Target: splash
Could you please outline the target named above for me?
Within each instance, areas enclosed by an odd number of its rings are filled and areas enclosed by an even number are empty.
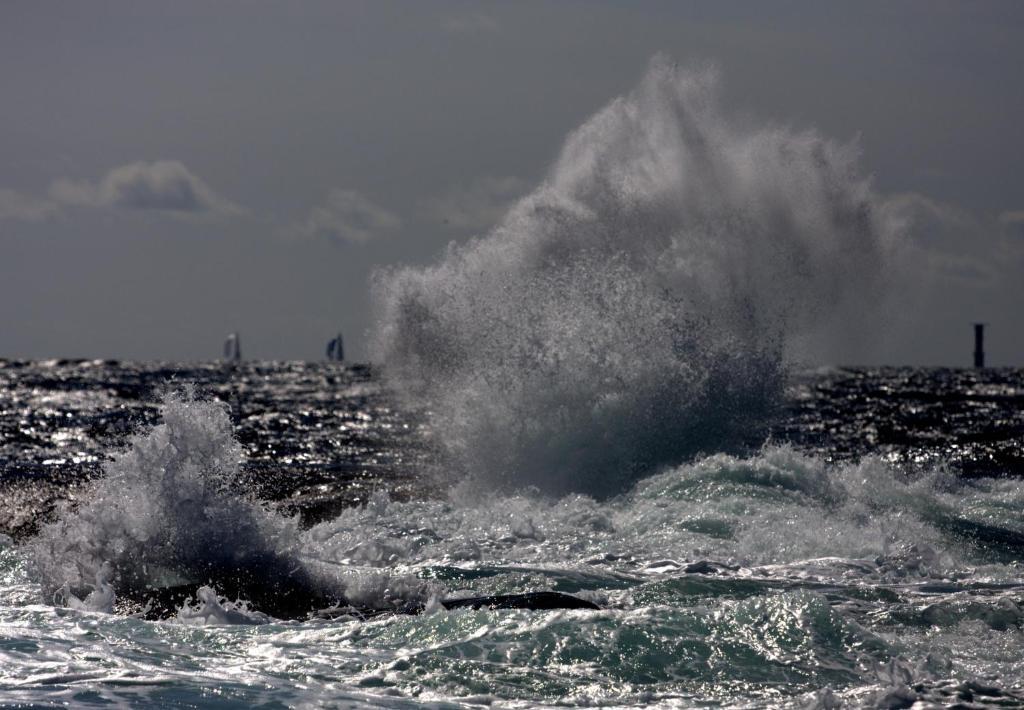
[[[141,598],[150,590],[209,580],[293,578],[298,565],[294,556],[298,534],[296,522],[272,513],[247,496],[232,489],[242,456],[226,412],[218,403],[198,400],[191,392],[166,394],[161,406],[163,423],[133,438],[129,448],[114,455],[105,468],[105,475],[93,483],[77,504],[66,504],[57,521],[44,527],[31,544],[36,569],[45,593],[69,601],[80,598],[104,601],[104,607],[113,607],[113,595]]]
[[[448,250],[439,263],[425,268],[395,268],[376,275],[373,292],[378,313],[374,355],[401,393],[437,414],[437,435],[454,468],[491,488],[537,487],[553,493],[580,492],[601,496],[620,492],[641,475],[704,451],[725,451],[754,435],[780,395],[787,355],[806,356],[831,341],[853,342],[857,323],[880,288],[884,252],[898,227],[883,220],[867,180],[858,173],[856,146],[835,144],[811,131],[742,127],[721,114],[715,75],[683,71],[657,57],[637,89],[615,100],[571,134],[548,177],[489,234]]]
[[[233,602],[218,595],[215,590],[209,587],[204,586],[197,589],[195,604],[187,602],[179,609],[177,616],[178,621],[185,624],[198,626],[211,624],[230,625],[258,625],[270,622],[270,617],[257,611],[250,610],[245,602]]]

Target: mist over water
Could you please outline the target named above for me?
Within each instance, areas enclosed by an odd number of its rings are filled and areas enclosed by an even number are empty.
[[[376,275],[374,289],[378,321],[373,354],[403,397],[432,411],[440,424],[435,429],[456,476],[467,475],[489,487],[514,489],[532,485],[551,493],[580,492],[601,496],[620,492],[639,476],[702,451],[727,451],[753,436],[779,398],[788,358],[829,352],[829,342],[852,343],[884,285],[885,252],[899,226],[885,220],[867,179],[858,171],[856,147],[828,140],[811,131],[745,126],[722,114],[714,72],[681,70],[659,56],[634,91],[613,101],[571,134],[546,179],[488,234],[449,249],[434,266],[390,269]]]

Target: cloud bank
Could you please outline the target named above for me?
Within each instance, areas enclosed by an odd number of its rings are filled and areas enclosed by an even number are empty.
[[[177,160],[162,160],[153,162],[138,162],[114,168],[97,182],[63,179],[56,180],[50,188],[50,199],[65,205],[104,207],[137,210],[152,210],[191,215],[206,214],[235,215],[242,212],[241,208],[216,193],[201,179]]]
[[[0,221],[11,220],[34,222],[56,217],[68,207],[82,207],[125,210],[152,211],[182,216],[235,216],[245,213],[244,209],[220,195],[178,160],[162,160],[151,162],[138,162],[115,167],[97,181],[63,178],[58,178],[51,183],[46,197],[40,197],[0,187]]]
[[[313,208],[305,220],[290,230],[296,236],[312,239],[319,239],[341,244],[366,244],[384,232],[393,230],[401,226],[402,221],[398,215],[382,207],[355,190],[335,188],[330,191],[324,204]]]

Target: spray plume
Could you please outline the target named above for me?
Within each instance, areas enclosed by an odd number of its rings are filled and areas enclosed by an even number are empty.
[[[885,247],[896,227],[883,221],[867,180],[858,171],[856,146],[836,144],[811,131],[740,127],[722,116],[714,72],[685,72],[658,56],[635,91],[616,99],[571,134],[546,179],[488,234],[449,249],[435,266],[390,269],[375,275],[375,358],[406,398],[435,412],[437,435],[454,469],[493,488],[536,486],[552,493],[614,494],[644,473],[703,451],[722,451],[750,434],[770,411],[783,383],[786,351],[829,330],[850,336],[855,318],[879,289]]]

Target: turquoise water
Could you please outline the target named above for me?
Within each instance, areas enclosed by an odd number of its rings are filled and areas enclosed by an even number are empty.
[[[1024,490],[1015,479],[962,480],[942,470],[910,478],[878,458],[836,465],[780,445],[748,457],[715,455],[648,477],[620,496],[600,501],[583,495],[487,494],[467,486],[442,499],[393,501],[383,492],[308,530],[223,486],[189,489],[188,481],[210,481],[236,450],[225,411],[213,403],[172,398],[163,404],[164,425],[138,435],[73,511],[22,544],[3,543],[0,600],[0,696],[4,703],[251,707],[437,704],[443,706],[625,705],[815,707],[972,699],[993,705],[1021,703],[1023,568],[1017,560]],[[371,620],[278,621],[236,600],[208,598],[184,605],[174,619],[156,622],[112,614],[118,581],[131,570],[159,576],[241,545],[240,520],[264,530],[266,544],[362,604],[383,607],[403,599],[427,602],[423,615],[388,614]],[[601,610],[442,610],[431,599],[543,589],[562,591],[597,602]],[[169,548],[198,529],[204,545]],[[81,577],[54,597],[68,570]],[[158,471],[132,468],[164,455]],[[165,506],[145,507],[161,485]]]

